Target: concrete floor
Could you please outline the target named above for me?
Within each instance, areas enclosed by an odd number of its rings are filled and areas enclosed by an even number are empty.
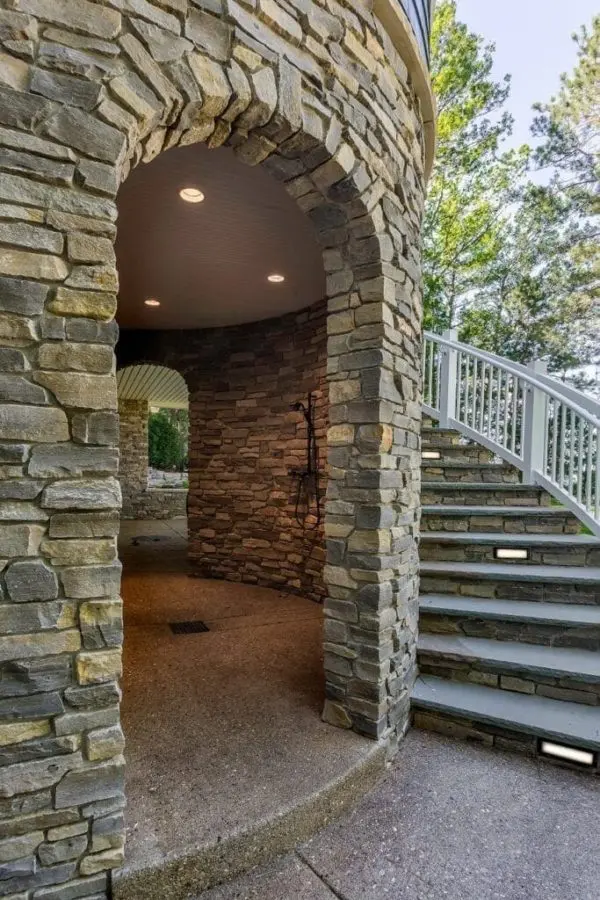
[[[123,884],[140,873],[201,852],[275,820],[306,803],[372,758],[375,744],[352,733],[330,727],[320,720],[323,698],[321,608],[310,601],[272,590],[189,577],[185,555],[185,519],[160,522],[123,521],[120,540],[125,627],[123,722],[126,736],[127,849],[118,897],[127,896]],[[168,622],[202,619],[209,627],[209,633],[173,635]],[[314,831],[300,828],[298,835],[307,836]],[[192,885],[203,886],[188,875]],[[150,897],[145,888],[138,896]]]
[[[600,896],[600,793],[597,779],[547,764],[477,747],[413,729],[388,775],[354,810],[281,859],[234,882],[196,895],[194,900],[400,900],[598,900]]]

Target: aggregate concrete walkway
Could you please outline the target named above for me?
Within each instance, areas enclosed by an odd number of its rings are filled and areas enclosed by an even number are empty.
[[[194,896],[194,900],[386,900],[596,900],[600,897],[600,787],[593,777],[497,751],[493,752],[426,732],[410,731],[399,757],[384,780],[354,810],[285,857],[234,882]]]
[[[199,860],[196,866],[169,874],[169,897],[189,896],[175,891],[175,880],[201,890],[236,865],[221,848],[219,859],[201,857],[206,848],[225,847],[227,841],[261,829],[259,846],[236,851],[250,858],[269,856],[269,843],[287,849],[314,832],[311,822],[331,820],[331,806],[317,808],[310,803],[329,791],[331,802],[343,810],[362,785],[343,782],[349,773],[364,780],[365,789],[377,776],[371,765],[376,747],[371,741],[322,723],[320,717],[323,701],[321,607],[305,599],[262,588],[189,577],[186,559],[185,520],[123,522],[120,536],[125,625],[123,722],[126,736],[127,849],[124,872],[116,879],[115,897],[165,897],[164,888],[138,884],[128,893],[127,883],[140,882],[143,873],[189,857]],[[201,619],[209,626],[209,633],[173,635],[168,623]],[[265,827],[298,808],[304,811],[274,837]],[[384,762],[379,752],[378,772]]]

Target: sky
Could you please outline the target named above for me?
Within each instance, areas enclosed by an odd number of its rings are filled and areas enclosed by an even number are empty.
[[[529,129],[533,116],[531,108],[535,102],[548,100],[560,87],[560,74],[573,68],[576,60],[576,47],[570,36],[582,26],[590,23],[593,15],[600,11],[600,0],[457,0],[458,18],[489,42],[496,43],[495,74],[501,76],[507,73],[512,74],[512,89],[507,108],[515,118],[514,132],[510,143],[516,146],[531,140]]]

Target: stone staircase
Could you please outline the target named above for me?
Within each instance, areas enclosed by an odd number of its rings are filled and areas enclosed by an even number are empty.
[[[536,756],[545,740],[594,753],[592,769],[598,773],[600,750],[600,539],[583,533],[579,520],[540,487],[522,484],[519,469],[494,459],[492,452],[461,437],[458,432],[437,427],[425,419],[422,434],[422,491],[420,633],[418,649],[419,676],[413,692],[414,725]]]

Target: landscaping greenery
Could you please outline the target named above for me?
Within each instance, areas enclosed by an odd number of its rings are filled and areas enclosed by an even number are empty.
[[[598,241],[600,205],[600,16],[575,36],[578,58],[573,73],[563,76],[559,95],[536,107],[532,127],[532,145],[506,149],[513,122],[505,107],[510,93],[510,75],[498,81],[492,73],[494,48],[457,20],[456,0],[438,2],[432,31],[432,81],[438,104],[438,151],[426,208],[424,232],[424,281],[425,327],[437,331],[456,326],[462,340],[523,363],[539,357],[547,361],[549,371],[585,382],[584,367],[600,363],[600,327],[599,304],[600,258]]]
[[[149,415],[148,430],[149,463],[152,468],[164,470],[175,470],[182,471],[187,468],[187,454],[188,414],[187,410],[161,409]]]

